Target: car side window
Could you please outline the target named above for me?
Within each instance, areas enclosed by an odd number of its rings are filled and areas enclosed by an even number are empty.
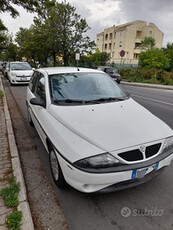
[[[35,88],[33,90],[35,91],[33,92],[35,96],[40,98],[41,99],[46,102],[45,91],[45,84],[44,75],[40,73],[38,73],[36,79],[35,84],[34,82]]]
[[[29,89],[30,89],[32,93],[34,93],[35,85],[36,79],[37,81],[37,76],[38,72],[34,72],[30,80],[29,85]]]

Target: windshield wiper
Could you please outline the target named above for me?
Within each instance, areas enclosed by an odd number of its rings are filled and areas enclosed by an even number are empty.
[[[25,71],[30,70],[32,69],[10,69],[12,70]]]
[[[107,98],[103,98],[97,99],[100,101],[123,101],[124,99],[125,98],[113,97],[109,97]]]
[[[98,102],[96,103],[100,102],[113,101],[123,101],[124,99],[125,98],[111,97],[104,97],[106,98],[101,98],[87,101],[85,102]]]
[[[58,104],[61,103],[73,103],[86,104],[91,103],[100,104],[101,102],[114,101],[121,101],[125,100],[123,98],[113,97],[105,97],[107,98],[102,98],[90,100],[80,100],[72,99],[58,100],[54,100],[54,102]]]
[[[54,100],[55,103],[76,103],[85,104],[85,101],[83,100],[67,99],[63,100]]]

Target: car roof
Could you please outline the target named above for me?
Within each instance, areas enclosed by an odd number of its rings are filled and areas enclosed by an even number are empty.
[[[48,75],[60,73],[70,73],[74,72],[72,73],[88,72],[102,72],[94,69],[86,68],[77,67],[79,68],[75,67],[50,67],[48,68],[42,68],[38,70],[42,71],[40,70],[46,71]]]

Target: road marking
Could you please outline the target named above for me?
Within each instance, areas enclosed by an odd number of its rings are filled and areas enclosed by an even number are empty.
[[[130,95],[140,98],[145,99],[159,103],[160,103],[173,106],[173,103],[169,103],[157,100],[145,97],[133,94]]]

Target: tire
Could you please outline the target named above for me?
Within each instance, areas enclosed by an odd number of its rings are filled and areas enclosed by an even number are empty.
[[[31,126],[34,126],[31,116],[29,109],[29,106],[27,104],[27,115],[28,121]]]
[[[55,152],[53,148],[50,148],[49,155],[50,168],[51,170],[52,176],[57,186],[57,187],[61,188],[65,188],[67,185],[67,184],[64,178],[61,168],[59,163]]]
[[[13,86],[15,85],[9,80],[10,85]]]

